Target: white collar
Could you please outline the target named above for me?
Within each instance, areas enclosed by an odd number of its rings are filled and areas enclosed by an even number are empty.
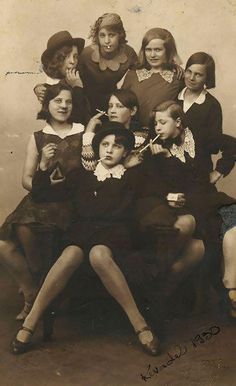
[[[149,70],[145,68],[140,69],[136,70],[136,74],[139,82],[141,82],[145,80],[150,78],[153,74],[159,74],[163,79],[169,83],[172,83],[174,75],[173,71],[169,70],[161,70],[160,72],[156,72],[151,69]]]
[[[103,181],[107,179],[112,177],[117,179],[121,179],[121,178],[124,174],[126,170],[124,166],[121,164],[119,164],[113,167],[114,168],[107,169],[102,165],[101,161],[99,161],[94,171],[94,175],[96,176],[98,181]]]
[[[184,108],[183,109],[185,113],[194,103],[201,105],[199,104],[201,104],[205,102],[207,91],[207,89],[203,89],[199,95],[196,99],[196,100],[190,103],[185,101],[185,93],[187,89],[187,87],[185,87],[178,95],[178,99],[183,101]]]
[[[84,131],[84,126],[80,123],[73,123],[72,126],[71,130],[65,135],[63,136],[59,135],[52,127],[51,125],[47,123],[45,127],[44,127],[42,131],[46,134],[50,134],[55,135],[61,138],[62,139],[66,138],[68,136],[80,133]]]
[[[185,133],[184,142],[180,145],[173,144],[169,150],[170,150],[171,155],[172,155],[178,158],[180,161],[185,163],[186,161],[184,153],[186,152],[191,156],[189,157],[194,158],[195,156],[195,142],[191,131],[187,128],[185,128]]]
[[[46,82],[46,83],[50,85],[54,85],[59,83],[61,79],[53,78],[52,78],[48,76],[47,75]]]

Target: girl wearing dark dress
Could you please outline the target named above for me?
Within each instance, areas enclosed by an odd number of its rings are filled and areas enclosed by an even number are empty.
[[[95,136],[93,142],[93,150],[100,159],[94,172],[75,169],[65,177],[65,181],[52,187],[49,184],[54,182],[53,177],[48,170],[49,165],[47,157],[42,157],[39,170],[36,174],[33,183],[33,195],[35,200],[55,200],[55,196],[62,200],[72,196],[75,206],[76,218],[67,234],[63,252],[50,270],[39,292],[31,311],[25,320],[23,326],[12,343],[12,353],[20,354],[28,350],[32,335],[41,316],[49,304],[63,289],[73,273],[81,264],[84,259],[88,259],[92,268],[98,275],[107,290],[121,306],[127,315],[134,329],[143,348],[151,355],[158,355],[158,341],[137,308],[134,300],[122,271],[126,264],[125,255],[131,249],[130,225],[133,203],[137,190],[138,181],[135,168],[126,170],[121,162],[134,145],[134,135],[119,123],[111,122]]]
[[[204,143],[208,144],[212,140],[214,143],[214,138],[222,133],[222,112],[220,104],[214,96],[207,91],[215,87],[215,63],[213,58],[209,54],[202,52],[197,52],[190,56],[186,64],[184,77],[186,86],[180,93],[178,97],[179,102],[185,113],[187,126],[189,127],[194,135],[202,144],[204,149]],[[204,158],[204,162],[210,173],[210,180],[212,183],[216,183],[220,177],[225,176],[229,173],[234,165],[231,159],[227,159],[222,153],[222,158],[218,159],[214,171],[211,156],[213,154],[207,153],[207,147],[203,153]],[[220,148],[217,148],[212,152],[217,154]]]
[[[128,69],[133,68],[137,61],[137,56],[133,48],[127,45],[126,35],[122,21],[119,15],[112,13],[107,13],[98,18],[91,30],[90,37],[93,43],[84,49],[79,59],[79,69],[85,92],[90,104],[92,116],[96,114],[96,109],[107,110],[108,100],[112,92],[117,89],[117,85],[126,73]]]
[[[228,300],[230,304],[230,314],[235,317],[236,283],[236,273],[235,269],[236,265],[236,210],[235,199],[222,192],[218,192],[214,184],[210,181],[208,168],[202,155],[207,146],[209,154],[216,146],[220,147],[227,153],[227,157],[233,162],[235,162],[236,156],[236,148],[234,138],[220,134],[210,139],[208,145],[204,139],[204,147],[197,136],[195,137],[186,125],[185,116],[180,106],[175,101],[169,101],[157,106],[153,112],[153,122],[155,129],[155,133],[160,135],[158,144],[151,144],[151,149],[153,156],[153,162],[156,169],[160,173],[168,188],[166,193],[175,193],[177,197],[170,196],[169,204],[177,208],[184,208],[190,211],[196,219],[200,234],[205,243],[205,247],[209,243],[213,242],[221,237],[223,241],[224,273],[223,278],[223,282],[228,294]]]
[[[139,105],[138,119],[142,126],[148,126],[149,122],[149,116],[153,108],[160,103],[170,99],[175,99],[182,88],[182,69],[176,65],[180,64],[180,59],[178,55],[174,38],[170,32],[161,28],[154,28],[147,31],[142,41],[142,45],[139,54],[139,62],[135,69],[129,71],[124,80],[123,88],[133,91],[137,97]]]
[[[50,85],[56,84],[59,82],[72,87],[73,105],[74,106],[73,113],[73,122],[78,122],[86,125],[90,118],[90,110],[89,105],[84,93],[83,86],[78,69],[78,63],[79,57],[83,49],[85,41],[81,38],[72,38],[71,34],[67,31],[59,31],[50,37],[48,41],[46,50],[43,53],[41,57],[42,66],[44,71],[47,76],[46,82],[35,86],[34,91],[40,102],[43,103],[46,89]]]
[[[149,133],[147,128],[142,128],[137,119],[138,103],[136,95],[131,90],[120,89],[113,92],[110,97],[108,103],[108,108],[107,113],[109,121],[122,123],[126,129],[130,130],[134,133],[135,139],[135,149],[139,149],[147,139]],[[92,140],[96,132],[102,124],[101,117],[105,114],[101,113],[98,113],[91,119],[84,132],[83,138],[82,161],[87,170],[94,170],[97,163],[95,155],[92,148]],[[125,164],[126,167],[134,166],[140,163],[142,159],[142,154],[134,151],[126,157]]]
[[[32,199],[31,193],[29,193],[20,203],[13,213],[8,216],[1,229],[1,234],[0,251],[3,263],[5,262],[9,268],[11,272],[15,274],[15,278],[22,289],[25,297],[25,306],[21,313],[17,316],[17,320],[22,320],[30,310],[36,290],[23,256],[20,253],[17,247],[18,245],[23,252],[29,267],[31,274],[35,277],[41,272],[41,261],[38,231],[53,231],[57,229],[63,231],[67,228],[71,220],[71,210],[69,202],[55,202],[35,204]],[[51,171],[55,170],[59,177],[61,174],[65,176],[70,170],[80,165],[81,161],[82,135],[84,128],[82,124],[75,124],[71,122],[72,106],[72,95],[71,88],[60,83],[47,87],[43,105],[41,110],[38,115],[38,119],[45,119],[47,123],[43,130],[34,133],[31,137],[28,144],[22,179],[23,187],[30,192],[32,187],[32,180],[34,175],[40,164],[42,155],[48,159]]]

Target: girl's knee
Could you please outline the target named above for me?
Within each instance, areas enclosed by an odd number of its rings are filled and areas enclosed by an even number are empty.
[[[89,254],[89,259],[91,264],[93,268],[98,269],[108,269],[111,264],[113,263],[112,254],[109,248],[105,246],[101,245],[97,245],[92,248]]]
[[[14,253],[16,249],[16,247],[12,242],[3,240],[0,240],[0,256],[9,255]]]
[[[68,266],[73,266],[77,267],[83,260],[84,257],[83,252],[79,247],[72,245],[67,247],[66,247],[63,252],[59,259],[57,260],[59,265],[60,264],[63,263]]]
[[[179,216],[174,226],[179,229],[180,233],[186,235],[186,236],[191,235],[192,235],[194,231],[196,226],[196,222],[194,217],[192,215],[188,214],[189,215],[185,215]]]

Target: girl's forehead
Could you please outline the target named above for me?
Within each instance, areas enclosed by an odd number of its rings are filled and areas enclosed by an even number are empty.
[[[117,103],[122,104],[122,103],[115,95],[111,95],[110,99],[109,100],[110,103]]]
[[[108,134],[110,135],[106,135],[106,136],[102,138],[101,142],[105,142],[106,140],[106,142],[115,143],[115,134]]]
[[[190,69],[195,72],[205,73],[206,71],[206,66],[207,65],[203,64],[193,63],[195,64],[191,64],[187,69]]]
[[[164,46],[164,40],[163,40],[159,38],[155,38],[151,40],[150,40],[148,44],[147,43],[146,48],[163,48]]]
[[[157,111],[155,114],[155,115],[157,119],[161,119],[166,118],[164,119],[169,118],[167,119],[171,118],[172,119],[168,110],[164,110],[166,111]]]
[[[112,26],[107,27],[109,26],[105,27],[104,27],[100,29],[98,33],[100,34],[101,33],[112,33],[110,32],[114,33],[118,33],[112,28]]]
[[[71,92],[70,90],[61,90],[58,95],[57,95],[52,99],[58,98],[56,97],[70,98],[72,97]]]

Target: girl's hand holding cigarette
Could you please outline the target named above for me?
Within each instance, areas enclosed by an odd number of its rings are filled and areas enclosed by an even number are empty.
[[[99,113],[92,117],[88,123],[88,124],[85,130],[85,133],[94,133],[96,128],[96,126],[101,126],[102,124],[101,120],[100,119],[104,114],[104,112],[99,112]]]
[[[124,166],[126,169],[139,165],[143,160],[143,154],[139,152],[134,150],[125,158],[124,162]]]
[[[150,146],[150,148],[152,155],[164,154],[168,154],[168,150],[165,148],[160,144],[154,144],[152,140],[151,140],[149,144]]]

